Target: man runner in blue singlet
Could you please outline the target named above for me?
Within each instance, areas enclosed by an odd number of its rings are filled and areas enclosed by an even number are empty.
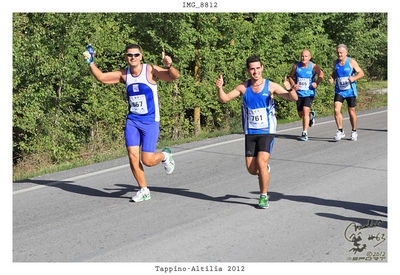
[[[311,111],[311,107],[315,94],[315,90],[322,81],[324,77],[323,71],[314,63],[310,61],[311,57],[311,54],[309,50],[303,50],[301,54],[301,61],[293,65],[293,67],[289,77],[289,81],[292,85],[296,85],[297,93],[298,97],[297,104],[298,115],[302,118],[303,124],[303,130],[301,135],[300,140],[304,141],[308,141],[308,128],[315,124],[315,111]],[[318,77],[315,82],[315,78],[316,74]]]
[[[348,105],[348,110],[352,127],[351,140],[357,141],[358,137],[357,128],[357,118],[355,109],[356,105],[357,90],[355,81],[360,79],[364,76],[364,72],[353,58],[347,57],[348,52],[347,45],[341,44],[336,48],[338,59],[334,61],[332,74],[329,80],[331,86],[336,78],[334,105],[335,120],[337,125],[337,132],[334,138],[337,142],[346,136],[343,130],[343,120],[341,112],[342,105],[345,99]],[[354,72],[357,72],[356,76]]]
[[[295,87],[290,85],[286,78],[284,82],[285,89],[278,84],[262,77],[263,67],[260,57],[255,55],[248,58],[246,62],[246,69],[251,79],[240,84],[227,94],[223,89],[223,76],[221,75],[216,82],[219,101],[225,103],[242,95],[242,121],[245,138],[245,146],[246,166],[249,173],[253,175],[258,175],[259,186],[260,190],[259,208],[266,208],[269,206],[267,193],[269,184],[269,173],[268,164],[274,140],[274,135],[276,132],[275,104],[273,98],[275,94],[287,100],[296,101],[298,98]]]
[[[156,65],[142,64],[142,53],[140,47],[135,44],[128,44],[125,50],[125,59],[128,63],[128,67],[117,71],[103,73],[95,64],[91,55],[87,52],[83,53],[89,65],[91,72],[97,80],[105,84],[114,84],[122,82],[126,84],[126,91],[129,104],[129,110],[126,122],[125,133],[125,138],[131,169],[140,189],[131,199],[135,202],[140,202],[151,198],[150,191],[147,186],[144,173],[143,164],[147,166],[154,166],[162,162],[167,174],[171,174],[173,172],[175,165],[170,149],[165,147],[161,154],[156,152],[156,146],[159,134],[159,122],[160,118],[159,109],[157,87],[157,79],[165,81],[171,81],[180,77],[179,73],[176,69],[172,67],[172,58],[162,53],[162,61],[165,67],[164,69]]]

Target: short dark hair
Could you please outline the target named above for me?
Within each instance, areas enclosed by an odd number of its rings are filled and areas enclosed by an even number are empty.
[[[255,62],[260,62],[261,66],[262,64],[261,59],[259,55],[254,55],[250,56],[248,59],[247,57],[246,63],[246,67],[249,68],[249,64]]]
[[[141,51],[141,49],[139,45],[135,44],[128,44],[125,49],[125,53],[130,49],[139,49],[140,53]]]

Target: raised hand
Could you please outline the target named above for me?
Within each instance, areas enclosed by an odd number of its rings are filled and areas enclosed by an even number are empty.
[[[290,90],[291,88],[292,87],[287,79],[286,75],[284,78],[283,84],[286,90]]]
[[[217,88],[222,88],[223,84],[224,84],[223,77],[221,74],[220,77],[217,79],[216,84]]]
[[[165,55],[164,51],[163,53],[162,51],[162,61],[165,67],[171,67],[172,63],[172,58],[169,56]]]
[[[83,52],[83,55],[85,60],[88,64],[92,62],[93,62],[94,56],[95,52],[96,53],[91,45],[89,44],[85,52]]]

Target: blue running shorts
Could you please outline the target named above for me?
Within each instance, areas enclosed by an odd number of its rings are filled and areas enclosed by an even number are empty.
[[[156,152],[156,147],[159,135],[159,122],[144,122],[133,120],[128,118],[126,122],[125,131],[125,135],[126,147],[137,146],[142,146],[142,152],[148,152],[152,153]]]

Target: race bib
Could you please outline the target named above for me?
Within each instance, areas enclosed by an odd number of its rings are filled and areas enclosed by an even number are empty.
[[[261,108],[257,109],[250,109],[248,110],[249,124],[249,128],[253,129],[257,129],[268,128],[268,125],[266,108]]]
[[[299,85],[299,90],[309,90],[310,88],[310,79],[308,78],[298,78],[297,84]]]
[[[144,94],[140,94],[142,95],[129,96],[130,112],[137,114],[143,115],[148,113],[147,104],[146,98]]]
[[[350,84],[349,77],[341,77],[337,79],[339,88],[341,90],[346,90],[350,89]]]

